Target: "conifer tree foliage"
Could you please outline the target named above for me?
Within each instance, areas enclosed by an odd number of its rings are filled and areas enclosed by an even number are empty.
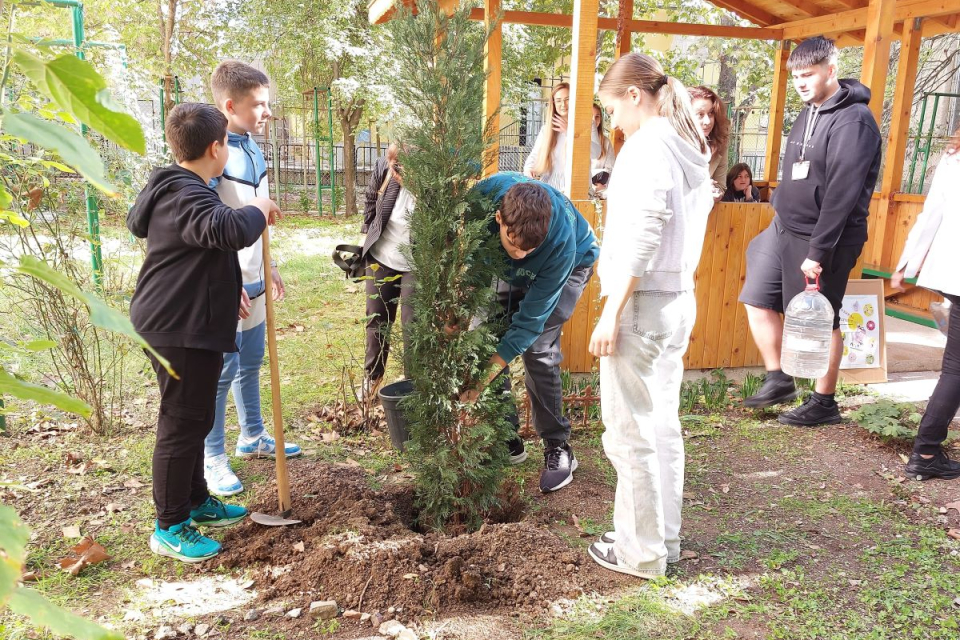
[[[435,0],[419,0],[417,16],[404,11],[390,24],[391,55],[396,64],[394,94],[409,121],[398,128],[403,184],[417,199],[410,221],[411,243],[409,254],[417,283],[411,300],[415,317],[409,329],[409,370],[416,390],[402,404],[410,428],[408,455],[414,475],[421,525],[429,529],[456,532],[477,528],[486,512],[495,505],[506,461],[510,426],[503,418],[507,399],[498,389],[488,387],[475,405],[465,406],[459,401],[460,393],[481,378],[496,345],[495,327],[489,323],[470,329],[472,318],[485,316],[494,298],[493,281],[505,271],[506,263],[497,235],[490,232],[492,212],[470,188],[480,179],[485,149],[493,128],[484,119],[482,103],[484,87],[483,53],[486,36],[481,25],[468,21],[468,8],[447,17]]]

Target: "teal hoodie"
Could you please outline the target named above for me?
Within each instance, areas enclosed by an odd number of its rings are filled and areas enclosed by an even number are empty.
[[[547,320],[558,304],[562,290],[574,268],[593,266],[599,254],[599,245],[592,228],[567,197],[552,187],[515,172],[501,172],[478,183],[474,189],[492,203],[492,211],[498,210],[505,194],[512,186],[522,182],[535,182],[547,191],[553,204],[552,213],[546,238],[535,250],[520,260],[512,260],[503,250],[509,266],[506,280],[511,284],[527,290],[518,310],[513,316],[510,325],[497,348],[498,355],[508,363],[521,354],[540,336]],[[492,219],[490,231],[499,237],[499,225]]]

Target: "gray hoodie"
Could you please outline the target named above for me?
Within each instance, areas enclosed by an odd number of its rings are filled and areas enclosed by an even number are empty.
[[[708,166],[710,152],[702,153],[678,135],[666,118],[656,118],[643,126],[626,141],[618,156],[607,193],[607,210],[599,266],[602,296],[612,290],[614,282],[628,276],[640,277],[634,290],[655,291],[685,291],[694,289],[694,274],[700,259],[708,216],[714,204]]]

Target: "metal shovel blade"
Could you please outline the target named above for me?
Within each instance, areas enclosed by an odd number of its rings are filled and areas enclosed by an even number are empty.
[[[287,526],[301,523],[301,520],[291,519],[257,512],[253,512],[250,517],[253,521],[261,525],[268,526]]]

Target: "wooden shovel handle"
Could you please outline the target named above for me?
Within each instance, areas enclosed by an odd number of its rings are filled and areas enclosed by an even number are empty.
[[[290,514],[292,506],[291,502],[283,428],[279,369],[274,304],[272,292],[273,288],[268,226],[264,230],[262,237],[263,261],[268,274],[264,295],[266,299],[266,331],[269,354],[270,372],[270,383],[272,394],[273,431],[276,447],[275,454],[279,509],[282,517]]]

